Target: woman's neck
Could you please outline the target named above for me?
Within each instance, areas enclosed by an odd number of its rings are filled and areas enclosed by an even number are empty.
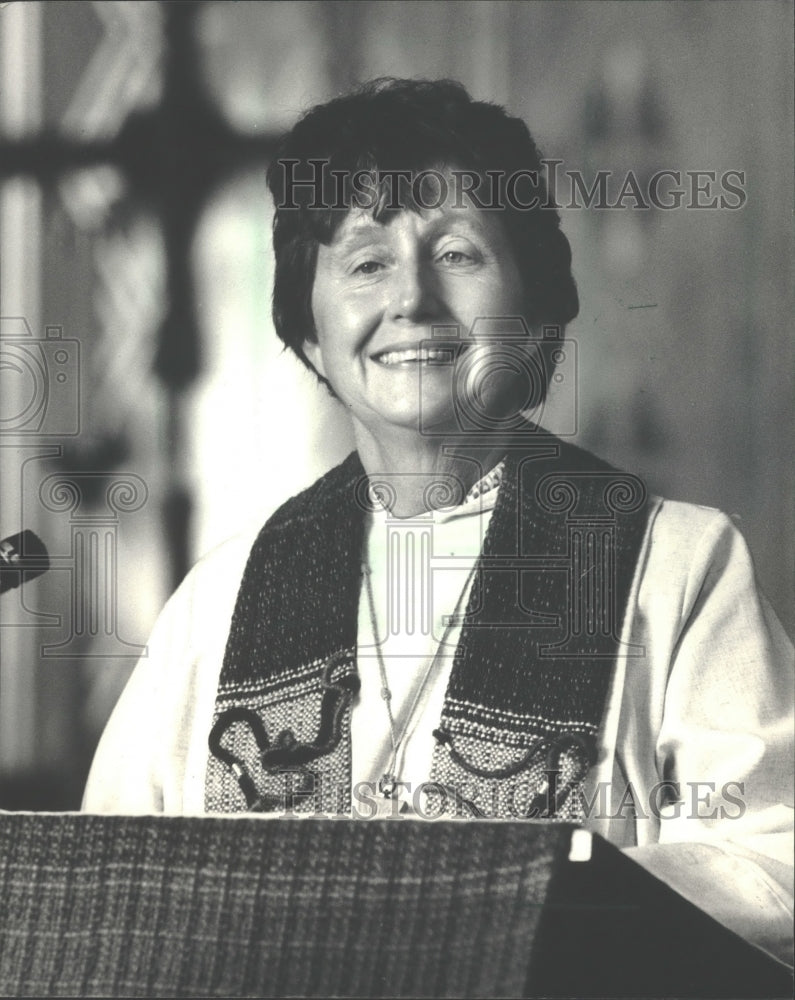
[[[355,436],[361,461],[374,486],[382,485],[384,500],[395,517],[406,518],[440,507],[450,507],[462,502],[473,485],[496,465],[505,453],[506,441],[485,437],[464,438],[460,435],[427,436],[399,429],[393,433],[376,437],[366,428],[356,425]]]

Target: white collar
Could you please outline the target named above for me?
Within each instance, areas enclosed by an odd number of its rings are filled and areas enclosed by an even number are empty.
[[[472,486],[461,503],[450,507],[441,507],[406,518],[398,518],[392,515],[376,485],[369,487],[368,494],[375,515],[387,520],[404,521],[409,520],[416,521],[420,520],[441,523],[460,517],[489,512],[495,507],[499,489],[504,474],[505,460],[501,460]]]

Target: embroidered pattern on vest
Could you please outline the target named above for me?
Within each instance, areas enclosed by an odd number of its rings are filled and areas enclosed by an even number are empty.
[[[441,786],[426,808],[428,812],[462,812],[457,800],[471,804],[470,814],[511,818],[552,818],[581,821],[584,782],[595,759],[596,741],[619,650],[621,629],[631,582],[646,525],[646,491],[638,478],[618,472],[581,450],[564,446],[552,454],[509,453],[501,492],[486,536],[436,737],[430,780]],[[444,793],[452,787],[455,799]]]
[[[579,820],[581,816],[581,788],[591,763],[615,662],[629,590],[646,525],[645,489],[636,477],[615,470],[592,455],[543,434],[535,442],[508,450],[500,490],[476,569],[436,736],[426,807],[428,813]],[[360,501],[364,472],[355,453],[306,491],[286,503],[265,525],[253,548],[242,581],[219,684],[207,776],[205,804],[208,811],[264,810],[333,813],[350,811],[350,711],[358,685],[355,656],[364,515]]]
[[[344,812],[350,809],[350,704],[359,684],[355,661],[360,556],[365,528],[361,509],[350,499],[364,472],[355,454],[308,489],[287,502],[269,519],[254,544],[244,573],[231,625],[216,700],[205,789],[205,807],[208,812],[231,812],[243,810]]]

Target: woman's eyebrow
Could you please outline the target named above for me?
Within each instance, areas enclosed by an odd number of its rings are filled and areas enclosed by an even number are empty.
[[[429,241],[435,242],[447,237],[465,239],[484,250],[497,247],[498,241],[494,234],[486,227],[477,224],[473,224],[472,220],[463,218],[441,219],[427,234]]]
[[[330,245],[340,252],[345,252],[370,242],[375,238],[383,236],[386,228],[383,224],[368,218],[353,223],[349,226],[339,230]]]
[[[388,224],[374,219],[368,215],[340,228],[329,246],[335,254],[343,256],[376,241],[382,241],[388,233]],[[462,215],[445,213],[437,219],[433,219],[423,235],[423,240],[434,241],[448,236],[466,238],[479,243],[490,244],[494,243],[494,236],[487,227],[471,218]]]
[[[448,218],[440,219],[438,223],[433,226],[429,233],[430,236],[435,237],[446,235],[462,236],[470,238],[485,238],[487,234],[481,227],[471,224],[470,220],[452,217]]]

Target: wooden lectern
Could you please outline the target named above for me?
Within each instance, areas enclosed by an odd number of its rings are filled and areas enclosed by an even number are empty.
[[[144,817],[0,813],[0,992],[3,996],[204,997],[788,997],[793,983],[785,967],[729,932],[598,837],[591,839],[589,860],[570,860],[573,826],[542,822]]]

